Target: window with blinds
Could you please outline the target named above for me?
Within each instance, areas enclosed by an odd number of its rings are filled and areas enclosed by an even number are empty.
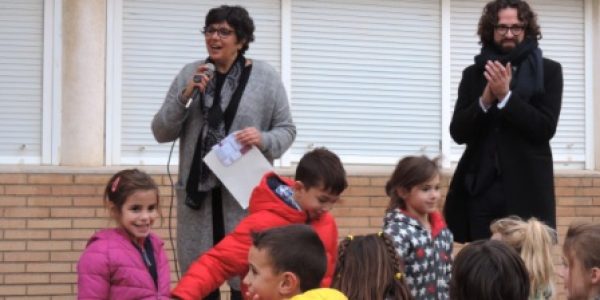
[[[0,1],[0,131],[0,163],[7,164],[15,164],[28,163],[37,164],[41,163],[42,151],[43,64],[44,18],[44,2],[40,0],[25,0],[21,1]]]
[[[585,51],[584,0],[531,0],[527,2],[537,14],[543,37],[540,41],[540,47],[545,57],[558,61],[562,65],[564,81],[563,100],[561,112],[556,134],[551,141],[554,161],[557,168],[572,168],[583,169],[585,162],[585,70]],[[483,0],[451,0],[451,64],[452,106],[448,109],[453,110],[463,69],[473,63],[473,57],[480,51],[479,38],[476,33],[479,18],[487,1]],[[465,148],[453,143],[451,154],[452,161],[457,162]]]
[[[249,57],[266,60],[278,70],[289,70],[291,102],[292,114],[298,130],[297,137],[285,160],[294,163],[309,149],[324,145],[339,154],[345,163],[380,164],[393,164],[402,156],[418,154],[437,155],[441,153],[441,140],[449,128],[441,123],[442,112],[452,113],[462,70],[472,62],[479,49],[476,26],[486,0],[325,0],[260,1],[239,2],[248,9],[256,24],[256,39],[248,53]],[[150,130],[151,119],[161,105],[171,81],[183,65],[206,56],[203,37],[199,32],[208,9],[218,4],[208,1],[115,0],[121,6],[122,39],[119,43],[118,72],[123,79],[116,83],[119,107],[117,119],[122,123],[112,130],[117,146],[112,160],[113,164],[165,164],[170,146],[156,143]],[[584,0],[530,0],[531,5],[538,14],[543,36],[540,44],[545,56],[562,63],[564,75],[563,105],[556,135],[551,143],[557,167],[583,168],[585,163],[585,124],[593,120],[585,120],[585,33]],[[442,7],[449,7],[450,26],[449,49],[441,49]],[[450,70],[450,104],[442,106],[442,71]],[[282,36],[282,2],[291,18],[290,36]],[[465,149],[451,141],[450,153],[442,153],[456,163]],[[290,61],[281,61],[281,40],[289,41]],[[441,51],[450,51],[450,65],[442,65]]]
[[[325,146],[334,151],[347,163],[394,163],[402,156],[422,153],[437,155],[440,150],[440,84],[440,5],[438,0],[416,1],[358,0],[344,1],[293,0],[292,5],[292,45],[291,78],[292,112],[298,131],[297,139],[291,150],[292,160],[299,158],[305,151],[314,147]]]
[[[196,1],[122,0],[122,58],[120,118],[121,126],[115,129],[121,131],[115,135],[120,151],[113,158],[113,164],[166,164],[171,144],[158,144],[153,137],[150,127],[152,118],[159,108],[173,79],[184,65],[193,61],[203,59],[207,57],[203,35],[199,32],[204,25],[204,19],[210,8],[221,4],[213,1]],[[255,23],[256,29],[255,34],[256,38],[246,53],[248,57],[267,61],[280,71],[280,19],[281,11],[279,1],[260,0],[247,2],[239,1],[249,12]],[[177,155],[173,156],[176,164]],[[237,3],[227,3],[233,5]]]

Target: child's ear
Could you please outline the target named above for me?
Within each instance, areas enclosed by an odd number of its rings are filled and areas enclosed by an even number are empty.
[[[293,187],[293,188],[295,192],[304,190],[305,186],[301,181],[295,181]]]
[[[591,283],[594,285],[600,285],[600,268],[598,267],[594,267],[590,269]]]
[[[290,298],[296,294],[300,293],[300,281],[297,275],[291,272],[287,271],[281,274],[282,278],[279,285],[279,293],[285,298]]]
[[[106,201],[106,207],[111,217],[117,217],[118,215],[118,211],[114,203],[110,201]]]
[[[404,199],[406,199],[409,193],[409,191],[404,187],[397,187],[395,190],[396,194],[400,197]]]

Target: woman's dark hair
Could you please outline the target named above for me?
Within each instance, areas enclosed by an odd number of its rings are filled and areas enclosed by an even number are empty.
[[[218,7],[210,9],[205,19],[205,28],[213,24],[220,23],[224,21],[228,23],[235,31],[238,41],[244,42],[239,54],[244,54],[248,49],[250,43],[254,41],[255,37],[254,36],[255,26],[253,20],[249,15],[248,11],[244,7],[236,5],[237,6],[222,5]]]
[[[332,286],[346,295],[348,299],[369,300],[391,299],[396,300],[408,300],[412,299],[405,277],[402,260],[397,253],[389,236],[383,233],[360,236],[349,236],[339,243],[338,256]]]
[[[105,188],[104,197],[104,201],[112,203],[116,212],[120,213],[123,206],[128,197],[138,191],[143,191],[152,190],[156,192],[157,202],[158,206],[159,194],[158,188],[154,180],[146,173],[137,169],[127,169],[118,172],[111,177]]]
[[[478,24],[478,30],[477,32],[480,37],[480,43],[484,46],[489,46],[494,44],[494,34],[495,26],[498,25],[498,14],[500,10],[507,8],[513,8],[518,10],[518,18],[525,26],[524,31],[526,37],[530,37],[538,40],[542,38],[540,27],[537,22],[537,15],[532,10],[527,2],[519,0],[495,0],[488,3],[484,8]]]
[[[405,200],[400,197],[397,193],[397,188],[403,188],[409,191],[415,186],[425,183],[434,177],[434,176],[439,174],[438,158],[434,159],[431,159],[425,156],[407,156],[399,161],[395,169],[385,187],[386,194],[390,197],[390,202],[388,208],[390,210],[397,208],[406,209],[406,205]]]
[[[515,250],[503,242],[495,240],[479,240],[465,246],[457,255],[453,264],[452,277],[450,284],[450,299],[463,300],[503,300],[507,299],[516,300],[528,300],[530,285],[529,274],[521,257]]]

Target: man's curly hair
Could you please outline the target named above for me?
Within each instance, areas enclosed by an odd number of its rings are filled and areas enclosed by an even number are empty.
[[[478,24],[478,29],[477,33],[480,37],[480,43],[484,46],[492,45],[494,42],[494,31],[495,27],[498,23],[498,14],[500,10],[507,8],[515,8],[518,12],[518,18],[524,25],[525,36],[537,39],[538,40],[542,38],[540,27],[537,22],[537,14],[533,12],[531,8],[527,2],[519,0],[495,0],[488,3],[484,8]]]

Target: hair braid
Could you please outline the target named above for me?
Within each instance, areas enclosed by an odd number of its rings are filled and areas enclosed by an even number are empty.
[[[338,247],[338,255],[336,264],[334,274],[338,274],[333,278],[332,283],[332,287],[338,289],[338,290],[342,290],[341,281],[341,274],[343,273],[345,262],[346,254],[346,250],[351,241],[350,237],[345,239],[341,241]]]
[[[404,268],[404,262],[399,255],[394,247],[392,238],[388,234],[384,233],[380,235],[385,243],[388,253],[393,263],[392,271],[395,273],[391,274],[394,279],[390,287],[390,290],[393,294],[393,299],[412,299],[412,297],[407,286],[405,277]]]
[[[401,300],[412,299],[402,273],[403,266],[401,258],[397,255],[392,240],[381,232],[377,234],[362,235],[354,237],[350,236],[339,243],[338,256],[332,287],[341,291],[350,299],[365,300],[377,300],[386,299]]]

